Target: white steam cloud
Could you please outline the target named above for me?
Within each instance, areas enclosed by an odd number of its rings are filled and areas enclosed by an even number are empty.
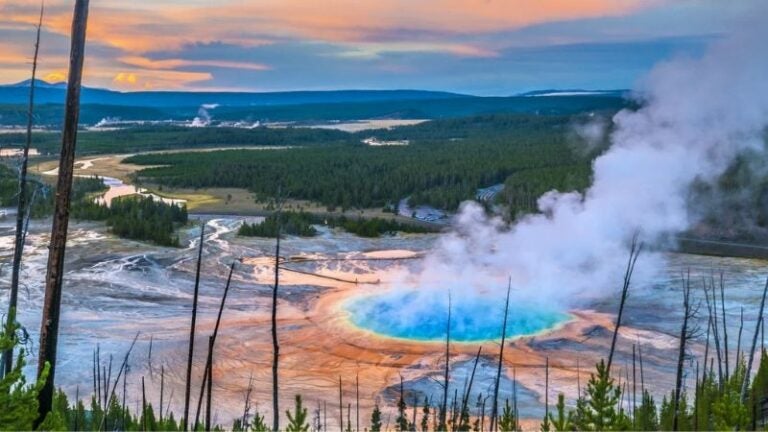
[[[768,59],[764,49],[768,27],[760,24],[716,42],[699,58],[679,58],[658,65],[642,81],[634,95],[642,103],[639,110],[624,110],[615,115],[610,148],[595,160],[593,185],[584,193],[551,191],[537,201],[541,214],[527,216],[510,228],[505,228],[499,220],[487,217],[478,205],[466,202],[457,217],[455,232],[442,238],[419,274],[408,276],[408,283],[418,286],[424,298],[413,303],[434,306],[435,298],[445,298],[446,288],[450,288],[456,302],[488,289],[502,300],[507,277],[511,277],[515,297],[569,306],[579,301],[619,291],[628,255],[628,245],[636,231],[646,243],[655,243],[687,229],[697,220],[685,203],[693,180],[711,183],[719,177],[738,154],[751,150],[763,152],[768,113]],[[659,268],[661,256],[646,252],[638,262],[635,281],[641,281]],[[600,128],[596,126],[587,134],[597,134]]]
[[[208,110],[216,109],[220,104],[204,104],[199,107],[197,115],[188,126],[192,127],[205,127],[211,124],[212,118]]]

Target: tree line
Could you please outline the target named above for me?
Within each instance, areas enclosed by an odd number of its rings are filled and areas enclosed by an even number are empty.
[[[340,228],[361,237],[375,238],[380,236],[399,232],[414,233],[425,233],[434,231],[425,227],[399,222],[395,220],[377,217],[372,218],[320,215],[304,212],[285,211],[267,216],[262,222],[252,223],[245,222],[239,226],[238,232],[239,236],[274,238],[278,233],[278,227],[282,234],[310,237],[316,236],[317,231],[312,225],[323,225],[334,228]]]

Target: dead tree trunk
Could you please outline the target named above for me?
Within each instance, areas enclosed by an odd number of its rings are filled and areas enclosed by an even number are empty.
[[[143,375],[141,380],[142,386],[142,412],[141,417],[142,431],[148,431],[147,424],[147,408],[146,401],[145,380]]]
[[[274,272],[274,284],[272,296],[271,326],[271,330],[273,349],[272,376],[273,422],[273,430],[278,431],[279,427],[278,374],[279,350],[279,342],[277,332],[277,303],[279,283],[279,272],[281,225],[281,217],[282,203],[280,200],[280,193],[278,189],[278,203],[276,215],[276,242]],[[343,429],[343,421],[340,425]]]
[[[212,361],[213,351],[215,340],[215,336],[210,336],[209,341],[208,362],[209,366],[206,370],[207,384],[206,414],[205,421],[205,431],[211,431],[212,409]]]
[[[196,324],[200,276],[202,261],[202,257],[205,229],[205,222],[201,226],[199,242],[195,282],[193,294],[193,302],[190,329],[189,343],[186,374],[184,410],[183,427],[184,431],[188,430],[189,410],[191,391],[192,368],[194,351],[194,347]],[[192,425],[193,430],[196,425]]]
[[[114,394],[117,386],[121,377],[127,375],[127,365],[130,354],[138,338],[140,333],[137,333],[134,338],[128,350],[127,351],[120,368],[116,379],[110,391],[106,385],[104,391],[111,395]],[[102,416],[100,424],[98,430],[105,430],[106,412]],[[124,379],[124,388],[125,386],[125,377]],[[125,372],[125,375],[122,374]]]
[[[696,317],[697,308],[691,304],[690,293],[690,274],[684,279],[683,294],[683,306],[684,314],[683,323],[681,329],[678,356],[677,364],[676,381],[673,405],[673,431],[678,430],[679,418],[679,405],[682,389],[682,383],[687,342],[696,336],[697,329],[694,327],[689,327],[689,321]]]
[[[545,424],[549,425],[549,401],[548,397],[549,391],[549,360],[548,355],[545,359],[545,415],[544,420]]]
[[[711,320],[710,316],[708,319],[705,341],[704,358],[703,371],[702,375],[705,379],[707,376],[707,367],[709,352],[710,342]]]
[[[448,297],[448,311],[446,329],[445,364],[443,390],[443,398],[440,416],[440,420],[438,426],[438,430],[443,431],[447,430],[447,425],[446,421],[448,397],[449,383],[450,355],[450,337],[451,315],[451,295],[449,290]]]
[[[723,274],[721,270],[719,284],[720,282],[721,308],[721,315],[723,330],[723,345],[725,365],[725,375],[726,381],[730,375],[729,358],[729,351],[728,338],[726,317],[725,312],[724,287]]]
[[[14,244],[14,251],[12,263],[12,272],[9,303],[6,324],[6,334],[15,339],[15,326],[21,264],[24,244],[24,227],[27,193],[27,174],[29,150],[31,146],[34,105],[34,92],[42,22],[45,5],[41,5],[40,14],[37,29],[30,84],[27,118],[26,140],[19,169],[19,180],[16,225]],[[13,350],[12,346],[3,353],[3,368],[0,372],[1,377],[11,372],[13,360]]]
[[[638,242],[638,234],[636,233],[633,237],[630,249],[630,253],[625,273],[623,286],[622,289],[618,314],[614,331],[607,363],[607,372],[610,373],[612,363],[616,345],[619,330],[621,323],[625,302],[627,297],[631,279],[636,261],[642,248],[642,244]]]
[[[749,359],[747,363],[741,390],[741,402],[744,403],[746,399],[751,370],[754,358],[754,354],[756,347],[758,337],[763,319],[766,296],[768,292],[768,280],[767,278],[761,301],[758,318],[753,338]]]
[[[507,291],[506,296],[502,333],[499,358],[495,380],[494,385],[494,389],[490,425],[491,431],[495,430],[498,413],[498,396],[500,384],[502,366],[503,364],[503,357],[506,333],[508,315],[509,301],[511,289],[511,278],[510,278]]]
[[[719,332],[717,320],[717,309],[715,291],[713,286],[713,299],[711,305],[709,298],[708,291],[706,287],[706,281],[704,281],[705,287],[704,292],[708,310],[710,316],[709,321],[713,335],[713,337],[718,364],[718,379],[720,387],[724,385],[722,361],[722,354],[720,343]]]
[[[80,96],[88,14],[89,0],[76,0],[71,33],[71,47],[61,153],[60,157],[52,227],[45,285],[45,294],[42,313],[37,374],[39,379],[45,378],[44,384],[38,395],[38,416],[34,426],[37,427],[51,410],[54,391],[58,329],[59,325],[65,252],[67,236],[77,134],[80,106]]]
[[[638,357],[640,369],[641,391],[642,396],[644,397],[645,393],[644,378],[644,367],[642,353],[642,349],[641,345],[638,344]]]
[[[472,370],[468,384],[464,395],[462,401],[461,410],[459,416],[460,421],[459,430],[470,430],[470,418],[468,410],[468,404],[471,393],[472,388],[477,366],[480,357],[482,346],[478,349],[477,354],[475,358]],[[416,423],[414,420],[414,430]]]
[[[162,428],[163,422],[163,415],[164,393],[164,365],[161,364],[161,374],[160,393],[159,414],[159,418],[161,426]]]
[[[740,325],[738,333],[736,361],[735,368],[739,367],[740,363],[742,359],[741,354],[741,344],[743,328],[744,320],[744,310],[742,305],[740,312]]]
[[[634,421],[634,414],[636,410],[637,405],[636,404],[636,392],[637,388],[636,383],[636,347],[633,343],[632,354],[632,417]]]
[[[212,375],[213,350],[217,336],[223,312],[236,262],[234,260],[231,265],[220,305],[218,312],[217,317],[212,335],[212,339],[209,344],[209,350],[206,358],[206,362],[204,370],[203,379],[200,390],[194,424],[198,425],[203,398],[208,382]],[[211,395],[209,393],[208,398],[210,399]],[[207,388],[210,389],[210,384]]]
[[[513,363],[512,369],[513,373],[513,407],[512,407],[514,415],[515,425],[515,430],[520,430],[519,423],[519,416],[517,400],[517,390],[516,369]]]
[[[340,375],[339,378],[339,431],[343,430],[343,407],[342,388],[342,379]]]

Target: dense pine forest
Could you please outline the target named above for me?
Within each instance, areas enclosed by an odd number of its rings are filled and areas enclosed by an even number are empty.
[[[158,168],[149,168],[138,172],[137,180],[173,187],[245,187],[264,199],[274,194],[275,186],[279,183],[289,197],[319,202],[331,209],[369,208],[395,205],[403,198],[411,196],[411,204],[425,204],[454,211],[462,201],[473,198],[477,189],[504,182],[516,173],[515,185],[522,183],[528,193],[556,186],[582,189],[589,181],[592,153],[576,148],[569,130],[576,118],[567,116],[495,115],[491,116],[435,121],[413,126],[375,132],[380,139],[409,139],[411,145],[374,147],[357,142],[347,145],[314,146],[277,151],[258,151],[232,150],[201,154],[186,153],[140,155],[127,158],[126,162],[143,165],[165,165]]]
[[[186,224],[188,220],[186,206],[165,203],[148,196],[134,195],[113,198],[109,206],[104,203],[99,203],[92,201],[80,201],[76,203],[73,209],[72,217],[80,220],[104,220],[112,233],[122,238],[147,241],[163,246],[179,247],[179,239],[175,232],[180,225]]]

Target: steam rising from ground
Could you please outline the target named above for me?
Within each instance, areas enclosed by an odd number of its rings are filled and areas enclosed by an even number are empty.
[[[658,65],[640,83],[634,96],[643,107],[635,111],[623,110],[614,117],[610,148],[595,160],[593,185],[584,193],[551,191],[537,201],[542,214],[527,216],[510,228],[505,228],[499,220],[487,217],[478,205],[466,202],[457,217],[455,233],[443,237],[434,253],[426,259],[421,273],[403,277],[403,281],[418,286],[424,298],[413,301],[405,313],[418,315],[420,306],[434,307],[447,301],[446,289],[450,289],[455,303],[480,294],[496,296],[502,305],[507,278],[511,277],[514,300],[538,301],[565,306],[618,290],[621,285],[631,239],[637,231],[645,243],[656,244],[690,227],[697,220],[686,204],[691,183],[695,181],[711,183],[720,176],[736,156],[748,150],[764,152],[764,136],[768,118],[768,62],[763,48],[768,35],[765,25],[753,25],[750,30],[717,42],[700,58],[679,58]],[[652,275],[662,257],[646,252],[638,262],[634,280],[638,282]]]

